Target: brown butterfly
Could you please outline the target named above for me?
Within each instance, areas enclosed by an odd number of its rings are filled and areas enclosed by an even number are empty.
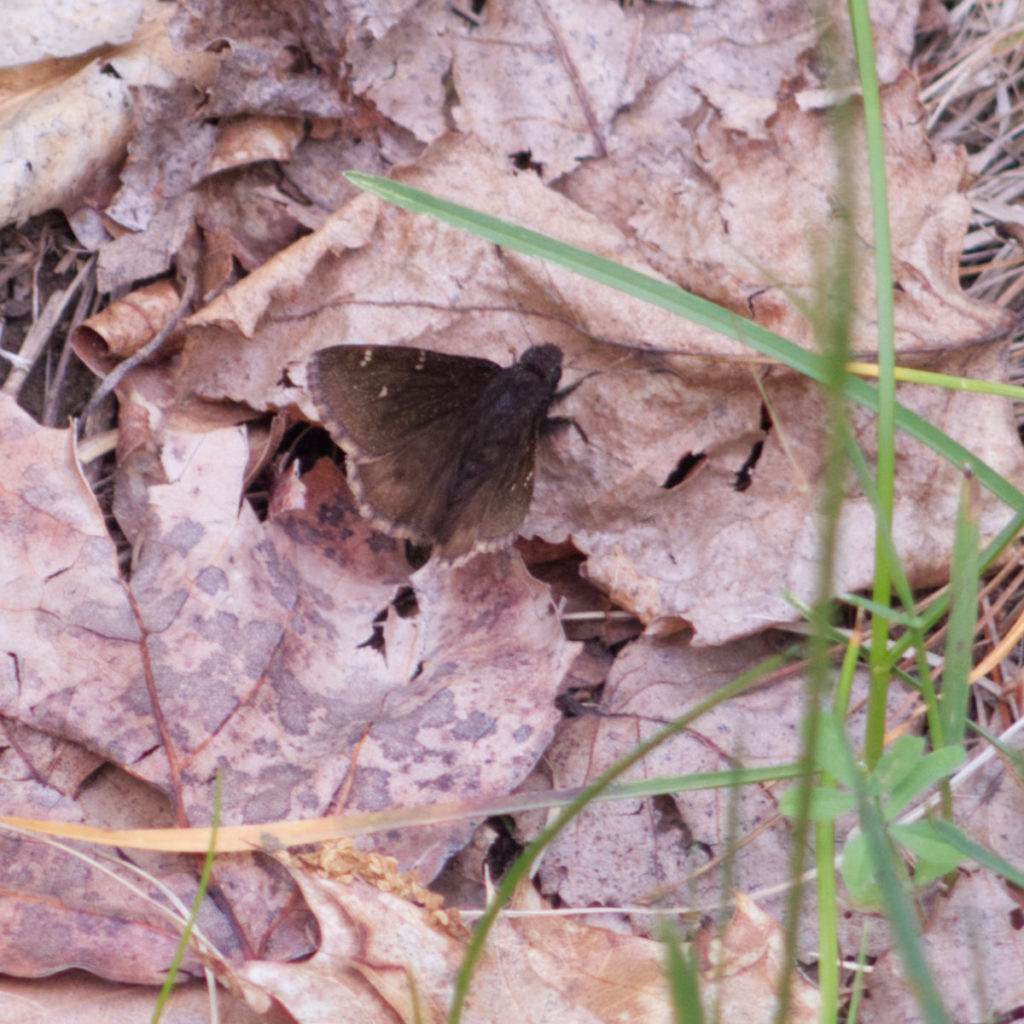
[[[526,516],[531,501],[535,447],[561,378],[562,353],[558,347],[548,344],[529,348],[508,368],[485,359],[451,355],[407,346],[335,346],[316,352],[309,365],[309,385],[322,420],[347,457],[350,482],[363,514],[385,531],[420,545],[433,545],[440,559],[458,563],[478,552],[500,548],[511,540]]]

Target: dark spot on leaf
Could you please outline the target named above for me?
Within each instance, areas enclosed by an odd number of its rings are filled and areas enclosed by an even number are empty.
[[[226,590],[228,586],[228,580],[224,571],[216,567],[207,567],[200,572],[197,578],[197,583],[200,589],[205,593],[212,596],[222,589]]]

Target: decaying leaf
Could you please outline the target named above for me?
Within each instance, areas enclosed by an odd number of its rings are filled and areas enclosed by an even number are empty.
[[[701,977],[707,983],[702,993],[707,1013],[714,1013],[722,1020],[772,1021],[776,1019],[780,979],[787,967],[784,957],[784,933],[778,924],[743,893],[737,893],[735,913],[721,939],[704,944],[704,954],[709,962]],[[798,973],[793,976],[787,1022],[810,1022],[819,1020],[820,998],[817,988]]]
[[[553,342],[565,351],[568,381],[599,369],[563,406],[582,428],[541,447],[533,511],[523,530],[556,541],[569,536],[586,555],[585,575],[658,631],[690,621],[700,643],[719,643],[795,617],[785,592],[811,601],[817,573],[822,407],[815,385],[779,369],[758,367],[739,345],[550,266],[540,267],[447,228],[362,199],[197,315],[188,329],[177,386],[210,398],[307,404],[306,396],[281,381],[272,353],[301,381],[296,353],[331,343],[389,339],[505,361],[508,346]],[[528,177],[507,172],[471,142],[453,138],[437,146],[404,177],[411,184],[537,227],[596,252],[644,268],[637,246]],[[953,241],[947,226],[907,218],[905,318],[899,340],[916,361],[947,373],[999,379],[1005,371],[1002,346],[981,341],[1006,324],[1002,312],[963,299],[935,270],[934,247],[919,242],[921,231]],[[899,478],[893,536],[913,581],[926,584],[944,576],[950,559],[958,470],[918,443],[898,438]],[[1013,480],[1024,478],[1024,464],[1007,406],[997,398],[918,388],[901,391],[899,398]],[[869,501],[853,486],[844,505],[837,587],[855,591],[871,581],[873,520]],[[790,300],[815,281],[792,282],[768,300],[751,261],[758,243],[752,237],[744,258],[745,287],[773,327],[797,327],[798,315]],[[802,222],[792,227],[791,245],[806,277],[813,265],[812,227]],[[954,168],[940,162],[917,170],[916,187],[949,190]],[[989,497],[979,512],[986,535],[1002,528],[1010,511]],[[926,304],[944,326],[948,351],[932,352],[939,339],[922,334]],[[255,373],[236,374],[229,354],[240,347],[257,349]],[[873,416],[857,411],[854,428],[870,453]],[[295,300],[289,281],[315,281],[312,305]],[[773,251],[781,246],[773,214],[765,208],[763,232],[771,230]],[[819,188],[817,215],[828,219],[827,191]],[[401,276],[378,274],[381,261],[404,268]],[[750,484],[738,491],[737,475],[751,463]],[[675,473],[689,458],[698,468],[679,481]],[[734,244],[723,231],[720,243],[735,264]],[[747,178],[765,163],[759,153],[745,169]],[[930,261],[911,269],[917,249]],[[793,174],[780,163],[774,172],[790,181]],[[811,344],[806,328],[793,333]]]

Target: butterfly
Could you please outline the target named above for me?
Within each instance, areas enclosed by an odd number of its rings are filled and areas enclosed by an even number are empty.
[[[528,348],[512,366],[504,367],[487,359],[450,355],[413,347],[341,345],[316,351],[308,366],[308,384],[322,421],[347,457],[350,484],[363,514],[384,531],[433,548],[441,561],[460,563],[479,551],[495,550],[510,542],[527,514],[532,496],[535,445],[558,393],[563,354],[556,345],[546,344]]]

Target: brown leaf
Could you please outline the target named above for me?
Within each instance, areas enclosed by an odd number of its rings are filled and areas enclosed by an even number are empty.
[[[241,973],[252,985],[270,993],[300,1021],[376,1019],[387,1009],[403,1021],[444,1021],[465,948],[466,935],[441,923],[435,913],[361,878],[357,869],[342,881],[293,872],[317,918],[322,939],[320,951],[304,965],[247,964]],[[537,1019],[599,1024],[673,1020],[660,943],[578,923],[564,916],[544,916],[537,896],[524,891],[516,901],[516,919],[500,918],[475,969],[463,1017],[467,1024],[505,1021],[510,1003]],[[719,940],[705,946],[705,962],[699,979],[702,998],[709,1013],[719,1008],[724,1019],[773,1021],[783,964],[784,931],[745,896],[738,893],[736,913]],[[790,1021],[815,1021],[820,1007],[817,990],[798,975],[793,980]]]
[[[986,871],[974,871],[961,875],[949,896],[939,899],[919,940],[932,976],[949,1017],[956,1021],[991,1020],[1012,1012],[1024,1002],[1024,984],[1020,968],[1024,947],[1019,921],[1020,907],[1008,892],[1004,882]],[[869,998],[861,1005],[865,1024],[885,1024],[896,1019],[912,1024],[925,1019],[914,999],[912,987],[895,951],[891,951],[875,962]]]
[[[264,413],[312,418],[303,368],[314,349],[341,342],[412,343],[509,362],[509,352],[549,341],[563,348],[569,383],[597,369],[564,403],[580,429],[544,441],[528,533],[582,554],[591,603],[634,609],[652,634],[615,655],[604,697],[567,725],[549,757],[555,779],[575,784],[774,646],[772,634],[734,641],[796,616],[782,592],[812,597],[818,572],[822,415],[818,386],[753,356],[746,347],[591,283],[354,194],[339,173],[349,166],[383,172],[673,281],[812,348],[826,240],[849,212],[862,266],[851,268],[854,345],[870,358],[876,331],[863,139],[854,135],[838,150],[825,109],[844,101],[822,68],[820,23],[801,5],[697,5],[489,4],[480,17],[439,2],[239,7],[223,0],[181,0],[172,31],[184,53],[172,54],[161,22],[117,51],[12,71],[1,85],[18,92],[0,137],[13,147],[10,218],[61,202],[91,246],[116,231],[103,253],[101,288],[119,288],[142,276],[195,267],[201,294],[223,293],[196,312],[154,363],[122,383],[114,511],[128,544],[119,552],[61,432],[38,430],[9,404],[0,406],[0,510],[6,559],[0,586],[0,706],[5,722],[3,812],[115,825],[211,820],[213,779],[225,777],[225,823],[501,794],[521,783],[544,752],[558,716],[552,700],[577,649],[564,640],[548,595],[511,555],[477,560],[458,572],[409,571],[398,546],[358,519],[334,465],[270,466],[264,517],[243,496],[266,424],[239,427]],[[224,953],[267,979],[297,1015],[410,1016],[409,974],[422,971],[427,1020],[443,1015],[461,939],[434,936],[420,912],[355,882],[344,897],[304,882],[336,958],[277,968],[270,961],[309,953],[312,933],[289,875],[269,858],[220,858],[202,922]],[[1003,379],[1005,312],[964,298],[956,271],[968,219],[962,156],[929,140],[908,65],[917,8],[894,4],[873,12],[884,96],[900,361],[949,373]],[[734,867],[745,888],[779,881],[789,852],[770,789],[759,786],[734,800],[705,794],[587,810],[545,860],[541,880],[566,899],[602,903],[660,894],[741,835],[753,837]],[[3,968],[31,974],[77,965],[111,977],[154,981],[166,966],[178,927],[97,871],[26,840],[6,838]],[[476,1013],[522,1008],[546,1019],[656,1019],[664,1009],[651,944],[572,924],[501,925],[478,982]],[[646,762],[645,772],[708,770],[794,757],[799,685],[789,680],[720,708]],[[959,470],[900,437],[895,539],[915,585],[946,578]],[[1024,478],[1018,437],[1002,400],[905,388],[900,398],[1017,483]],[[736,987],[737,1019],[778,991],[778,930],[741,899],[725,954],[708,957]],[[872,578],[873,513],[852,481],[842,522],[837,587],[856,590]],[[466,838],[468,825],[438,825],[379,840],[429,877]],[[115,305],[92,340],[91,366],[110,368],[98,337],[132,350],[165,319],[145,291],[127,298],[145,329]],[[1012,799],[983,808],[971,826],[1013,857]],[[135,858],[187,900],[196,888],[191,862]],[[963,1003],[979,1019],[1020,998],[1007,986],[988,1002]],[[710,906],[723,900],[719,879],[701,875],[691,891]],[[121,164],[133,94],[131,156],[112,204],[112,169]],[[855,409],[852,425],[870,458],[875,418]],[[929,940],[961,946],[970,942],[938,917]],[[984,498],[982,533],[1001,528],[1008,512]],[[689,623],[713,653],[664,635]],[[612,653],[580,669],[599,684]],[[840,192],[839,167],[850,170],[854,194]],[[838,86],[851,82],[852,64],[837,62]],[[73,133],[50,131],[53,108]]]
[[[785,931],[743,893],[736,893],[736,910],[720,941],[712,941],[705,949],[710,963],[701,975],[707,983],[702,993],[706,1013],[716,1015],[722,1020],[762,1021],[766,1023],[777,1019],[777,1000],[783,973],[793,969],[784,958]],[[807,1024],[819,1020],[820,998],[818,990],[796,970],[792,978],[789,1011],[785,1019],[792,1024]]]
[[[40,980],[28,981],[6,978],[0,982],[0,1021],[4,1024],[51,1024],[55,1021],[73,1021],[77,1024],[145,1024],[152,1019],[158,990],[110,983],[78,973]],[[160,1016],[161,1024],[197,1024],[210,1019],[211,998],[215,999],[221,1024],[265,1024],[267,1017],[258,1016],[238,998],[219,988],[212,996],[206,983],[196,982],[176,986]]]
[[[764,888],[776,894],[763,900],[764,907],[779,918],[786,912],[785,884],[791,873],[790,821],[778,814],[779,786],[753,785],[736,788],[708,788],[649,799],[619,800],[586,808],[547,849],[537,874],[542,892],[569,906],[676,907],[690,915],[713,914],[730,900],[732,888],[751,894]],[[592,713],[564,721],[544,761],[553,787],[583,787],[659,729],[713,695],[742,672],[776,654],[784,641],[780,635],[767,633],[717,648],[696,648],[682,634],[665,639],[639,638],[621,652],[609,672],[600,703]],[[796,763],[803,751],[806,680],[795,671],[705,711],[682,733],[660,745],[626,775],[628,779],[663,778]],[[803,956],[815,955],[818,928],[812,913],[800,917],[799,948]],[[863,734],[863,717],[857,702],[865,698],[866,679],[857,679],[849,722],[851,736]],[[643,911],[631,916],[632,927],[646,933],[653,925]],[[525,817],[523,839],[532,839],[539,823]],[[851,824],[845,818],[838,823],[837,838],[841,843]],[[894,687],[889,703],[894,710],[901,697]]]
[[[162,280],[135,290],[128,296],[111,304],[84,322],[74,333],[75,353],[97,374],[110,372],[121,359],[131,356],[148,342],[169,323],[180,302],[178,292],[170,281]]]
[[[279,407],[294,401],[315,416],[305,395],[281,381],[281,364],[299,382],[306,351],[331,343],[393,340],[506,361],[509,344],[554,342],[566,353],[567,381],[599,368],[562,407],[582,427],[540,447],[534,505],[523,531],[559,541],[570,535],[587,557],[585,574],[616,601],[662,632],[690,621],[700,643],[717,643],[795,617],[785,592],[811,601],[817,577],[822,410],[817,385],[779,369],[756,370],[743,364],[743,346],[552,267],[540,267],[448,229],[363,198],[230,290],[190,320],[178,385],[183,392]],[[965,300],[918,237],[929,231],[951,253],[953,239],[944,210],[962,202],[955,197],[921,220],[906,219],[900,345],[918,353],[939,343],[930,324],[942,321],[948,351],[919,362],[947,373],[1001,379],[1005,372],[1002,343],[968,345],[1004,324],[1002,311]],[[470,141],[452,139],[436,145],[404,178],[411,184],[537,227],[604,255],[643,268],[643,262],[627,239],[542,187],[535,178],[508,173]],[[897,548],[915,584],[933,583],[948,573],[959,468],[898,435]],[[900,399],[1013,480],[1024,480],[1024,460],[1003,399],[917,387],[900,391]],[[854,484],[844,509],[836,587],[855,591],[870,583],[873,511]],[[772,326],[797,328],[796,309],[778,288],[769,299],[747,254],[740,260],[728,233],[720,227],[717,241],[702,231],[708,254],[728,255],[734,269],[711,262],[764,309]],[[955,185],[950,163],[925,161],[919,136],[906,139],[906,171],[929,176],[917,186],[944,198]],[[790,242],[793,290],[814,285],[813,253],[804,243],[806,224],[796,224]],[[735,202],[760,194],[743,184],[764,165],[777,183],[795,178],[783,152],[776,167],[759,151],[736,180]],[[765,238],[782,254],[782,228],[768,208],[745,213],[751,251]],[[1007,512],[997,500],[982,497],[982,531],[987,537],[1003,526]],[[782,126],[826,141],[820,115],[792,115]],[[646,355],[587,340],[583,330],[637,349],[676,352],[691,358]],[[857,410],[854,425],[870,456],[874,417]],[[807,184],[808,214],[829,218],[826,198]],[[236,372],[238,346],[255,349],[244,376]],[[753,461],[752,484],[737,491],[737,474]],[[698,468],[679,483],[675,471],[693,459]],[[379,274],[380,264],[407,268],[401,276]],[[908,104],[904,92],[895,93],[893,105]]]
[[[44,28],[50,32],[45,56],[33,55],[26,43],[30,37],[9,24],[7,38],[16,41],[18,68],[6,68],[0,84],[5,94],[5,110],[0,132],[0,222],[18,221],[51,208],[65,208],[76,229],[83,221],[80,211],[89,210],[98,196],[108,200],[116,186],[115,175],[130,135],[131,90],[158,80],[164,82],[186,78],[201,84],[213,69],[212,56],[200,53],[180,54],[171,46],[165,27],[174,10],[164,4],[148,0],[142,3],[97,6],[76,13],[69,4],[42,16],[38,6],[23,9],[34,22],[31,38],[39,41]],[[103,49],[102,38],[120,43]],[[102,227],[93,226],[98,241]],[[65,60],[50,59],[61,54]]]
[[[466,939],[438,925],[429,911],[356,878],[343,883],[296,873],[296,878],[318,918],[322,940],[319,952],[304,965],[247,964],[243,977],[268,991],[299,1020],[378,1020],[386,1009],[403,1021],[444,1021]],[[556,920],[524,923],[500,922],[475,972],[463,1019],[468,1023],[506,1021],[510,1002],[538,1019],[585,1023],[671,1020],[660,970],[660,951],[656,943]]]
[[[8,605],[0,619],[8,676],[1,709],[9,718],[80,742],[170,795],[179,822],[209,823],[214,779],[223,774],[225,824],[317,816],[346,808],[372,809],[506,793],[531,769],[550,739],[558,714],[553,697],[576,649],[564,639],[547,591],[506,555],[485,559],[468,572],[424,573],[412,581],[397,543],[373,533],[357,515],[336,471],[327,461],[303,477],[304,509],[292,497],[266,525],[238,500],[248,453],[243,431],[235,428],[201,434],[165,434],[156,465],[133,485],[147,500],[134,528],[137,557],[130,585],[124,584],[95,502],[64,452],[65,434],[34,427],[9,404],[4,436],[20,443],[4,448],[8,535],[17,545],[25,566],[5,588]],[[247,858],[223,858],[215,877],[250,948],[294,956],[308,946],[300,921],[287,926],[290,894],[278,873],[256,869]],[[472,828],[463,823],[421,830],[391,848],[430,878]],[[403,620],[389,608],[397,590],[412,583],[417,592],[418,615]],[[368,643],[384,610],[384,651]],[[13,803],[6,813],[46,816]]]

